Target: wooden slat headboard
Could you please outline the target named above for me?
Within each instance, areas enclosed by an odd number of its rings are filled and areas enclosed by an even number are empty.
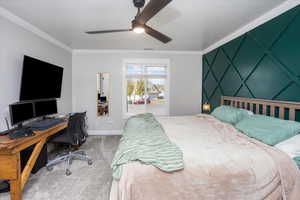
[[[254,112],[255,113],[259,114],[268,115],[274,117],[276,116],[276,109],[279,113],[278,117],[281,119],[286,119],[285,117],[285,113],[288,112],[288,119],[291,120],[295,120],[296,116],[296,111],[300,109],[300,103],[296,102],[276,101],[272,100],[258,99],[248,98],[236,97],[222,96],[221,99],[221,105],[228,105],[239,108],[243,108]]]

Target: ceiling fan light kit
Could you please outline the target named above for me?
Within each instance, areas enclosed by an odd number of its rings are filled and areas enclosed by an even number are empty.
[[[140,34],[145,32],[145,29],[142,27],[135,27],[133,30],[135,33]]]
[[[133,20],[132,23],[132,27],[134,32],[138,34],[140,34],[145,32],[145,30],[144,26],[140,24],[135,20]]]
[[[172,40],[171,38],[157,31],[146,25],[147,22],[172,1],[173,0],[150,0],[148,4],[144,7],[145,3],[145,0],[133,0],[134,5],[137,9],[137,15],[136,15],[132,22],[132,28],[130,29],[107,30],[99,31],[89,31],[85,33],[90,34],[99,34],[108,33],[121,32],[125,32],[132,31],[138,34],[144,33],[144,32],[160,41],[164,43],[168,43]],[[143,8],[142,12],[141,8]]]

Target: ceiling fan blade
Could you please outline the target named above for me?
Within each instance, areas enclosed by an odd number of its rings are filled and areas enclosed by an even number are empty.
[[[158,40],[164,43],[167,43],[171,41],[172,39],[169,37],[157,31],[146,25],[144,25],[145,32]]]
[[[116,30],[110,30],[96,31],[91,31],[85,32],[88,34],[97,34],[110,33],[121,32],[125,32],[132,31],[132,29],[120,29]]]
[[[150,0],[150,1],[143,10],[136,18],[136,19],[140,24],[144,24],[148,21],[154,16],[162,9],[172,1],[173,0]]]

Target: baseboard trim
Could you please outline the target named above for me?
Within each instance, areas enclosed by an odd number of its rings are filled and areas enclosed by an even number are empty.
[[[88,134],[92,136],[99,136],[97,135],[102,136],[102,135],[105,136],[120,135],[122,135],[122,130],[88,130]]]

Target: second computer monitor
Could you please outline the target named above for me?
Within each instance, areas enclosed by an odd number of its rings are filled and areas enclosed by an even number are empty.
[[[103,97],[99,97],[101,98],[99,99],[101,103],[106,103],[107,101],[107,97],[105,96],[101,96]]]
[[[19,124],[19,125],[23,122],[34,118],[33,102],[21,102],[21,103],[17,103],[9,105],[10,111],[11,124],[14,125]]]
[[[51,99],[53,100],[48,100],[36,101],[35,104],[35,113],[36,117],[46,116],[47,115],[56,114],[57,112],[57,103],[56,99]]]

